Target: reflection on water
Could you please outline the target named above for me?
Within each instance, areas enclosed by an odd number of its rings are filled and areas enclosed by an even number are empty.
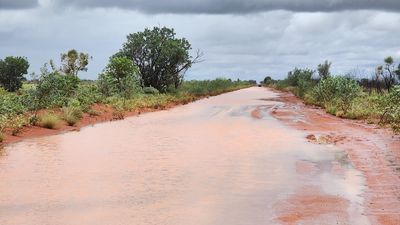
[[[304,139],[305,134],[284,126],[264,112],[261,119],[251,118],[251,111],[258,107],[263,111],[278,103],[258,100],[275,97],[273,93],[261,88],[251,88],[208,99],[167,111],[146,114],[121,121],[100,124],[77,132],[29,140],[6,147],[0,158],[0,225],[15,224],[83,224],[137,224],[187,225],[196,224],[226,224],[233,225],[274,224],[279,223],[274,205],[307,185],[317,186],[322,192],[342,198],[349,202],[347,211],[352,214],[348,220],[353,224],[365,224],[360,205],[363,177],[346,162],[346,157],[340,150],[333,147],[308,143]],[[298,168],[299,162],[308,162],[315,171],[311,172],[306,169],[299,173]]]

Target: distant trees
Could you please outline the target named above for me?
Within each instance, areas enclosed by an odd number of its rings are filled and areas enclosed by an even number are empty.
[[[275,81],[270,77],[272,76],[266,76],[263,81],[263,84],[266,85],[270,85],[274,83]]]
[[[57,70],[66,75],[76,76],[77,77],[79,72],[82,71],[88,71],[88,67],[89,61],[92,57],[88,55],[90,54],[79,52],[73,48],[66,53],[62,53],[61,56],[61,66],[58,70],[52,60],[50,60],[50,64],[53,70]]]
[[[332,63],[327,60],[324,60],[326,61],[322,64],[319,64],[317,68],[317,69],[320,79],[326,79],[326,78],[330,77],[331,73],[330,72],[330,68],[332,64]]]
[[[22,81],[26,79],[24,77],[28,72],[29,64],[26,58],[24,57],[14,57],[10,56],[3,59],[5,60],[0,60],[0,86],[1,86],[6,90],[10,92],[12,92],[16,91],[20,88],[22,87]]]
[[[193,64],[201,61],[202,54],[198,51],[194,58],[190,56],[191,44],[184,38],[176,38],[176,34],[173,29],[165,27],[155,27],[151,29],[146,28],[144,31],[127,35],[127,41],[124,43],[122,49],[113,57],[126,57],[132,60],[135,65],[139,68],[139,72],[143,82],[143,86],[147,87],[151,86],[165,93],[170,86],[177,88],[181,83],[185,73]]]

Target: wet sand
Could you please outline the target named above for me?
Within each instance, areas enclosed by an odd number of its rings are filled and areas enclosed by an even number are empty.
[[[357,142],[345,139],[355,150],[327,141],[323,145],[305,138],[312,133],[317,141],[321,139],[318,130],[295,125],[307,120],[300,109],[279,117],[279,111],[301,103],[283,102],[279,94],[264,88],[255,87],[221,95],[165,111],[156,112],[84,128],[80,131],[26,140],[8,145],[0,151],[0,224],[50,224],[105,224],[149,224],[178,225],[205,224],[209,225],[298,224],[392,224],[386,221],[398,221],[399,192],[392,189],[398,185],[395,171],[390,172],[384,169],[377,171],[391,177],[386,183],[378,182],[370,171],[380,167],[389,151],[386,145],[394,144],[389,140],[380,140],[379,144],[384,144],[364,153]],[[382,193],[375,191],[374,181],[376,186],[389,186]],[[368,158],[373,153],[381,156],[378,161]],[[389,210],[384,212],[373,211],[380,207]],[[391,197],[391,201],[379,201],[383,197]],[[392,164],[396,164],[398,159],[394,155]],[[371,207],[370,202],[380,206]],[[357,152],[364,154],[358,157]]]

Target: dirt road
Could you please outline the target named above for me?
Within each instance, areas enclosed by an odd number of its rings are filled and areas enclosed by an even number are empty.
[[[130,224],[141,225],[227,225],[288,224],[400,224],[400,168],[399,137],[392,136],[386,131],[328,116],[315,109],[307,108],[292,97],[275,93],[267,89],[254,87],[202,100],[166,111],[145,114],[119,121],[100,124],[70,133],[27,140],[9,145],[0,151],[0,224],[49,225],[91,224],[118,225]]]

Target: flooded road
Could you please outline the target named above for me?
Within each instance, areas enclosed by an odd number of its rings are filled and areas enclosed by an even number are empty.
[[[202,100],[166,111],[155,112],[114,122],[100,124],[70,133],[28,140],[10,145],[1,150],[0,163],[0,225],[22,224],[27,225],[68,225],[72,224],[115,225],[133,224],[138,225],[243,225],[269,224],[370,224],[364,214],[362,193],[366,187],[364,175],[353,167],[344,151],[332,145],[320,145],[307,142],[305,133],[285,125],[269,115],[268,109],[282,103],[269,100],[277,96],[267,89],[254,87]]]

